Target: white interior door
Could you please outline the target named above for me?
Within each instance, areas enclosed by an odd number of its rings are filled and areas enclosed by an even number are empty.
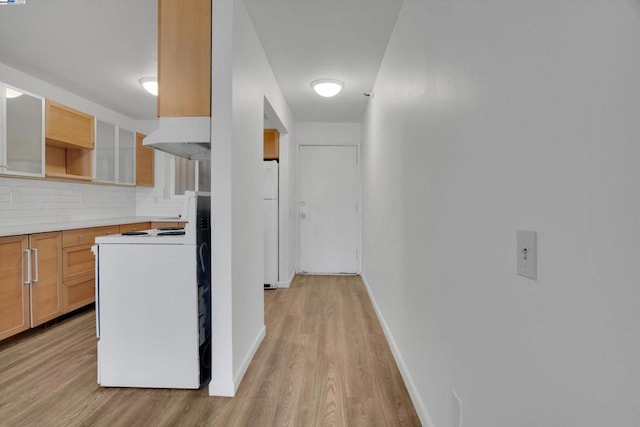
[[[358,202],[358,179],[357,146],[300,146],[299,167],[299,271],[311,273],[358,273],[359,225]]]

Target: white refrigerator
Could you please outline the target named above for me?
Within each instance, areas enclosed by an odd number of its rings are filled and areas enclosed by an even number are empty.
[[[264,227],[264,285],[265,289],[277,288],[278,276],[278,161],[273,161],[264,161],[263,184],[263,205]]]

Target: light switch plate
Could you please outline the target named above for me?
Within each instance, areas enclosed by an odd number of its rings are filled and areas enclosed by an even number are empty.
[[[522,276],[533,280],[537,280],[537,233],[533,231],[517,230],[517,273]]]

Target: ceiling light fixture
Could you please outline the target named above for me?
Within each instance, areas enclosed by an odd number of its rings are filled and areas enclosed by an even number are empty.
[[[339,80],[333,79],[320,79],[312,82],[311,85],[317,94],[324,97],[332,97],[336,95],[341,91],[345,84]]]
[[[144,77],[139,80],[140,84],[144,87],[145,90],[155,96],[159,95],[158,94],[158,83],[156,78],[152,77]]]
[[[6,88],[5,91],[5,95],[7,99],[17,98],[18,97],[22,95],[23,95],[23,93],[11,88]]]

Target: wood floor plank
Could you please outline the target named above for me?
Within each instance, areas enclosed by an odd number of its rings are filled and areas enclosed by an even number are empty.
[[[420,424],[361,279],[357,276],[296,276],[290,288],[265,291],[265,313],[266,337],[256,353],[234,398],[209,397],[206,388],[194,390],[103,388],[96,384],[96,363],[95,312],[86,311],[50,326],[33,330],[0,343],[0,426],[211,426],[416,426]]]

